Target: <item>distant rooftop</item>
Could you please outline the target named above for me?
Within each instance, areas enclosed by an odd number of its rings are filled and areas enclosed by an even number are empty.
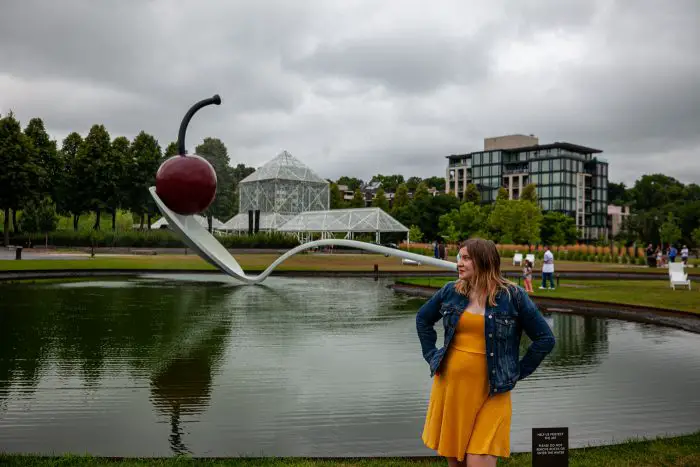
[[[510,153],[516,153],[539,150],[554,149],[562,149],[581,154],[596,154],[604,152],[601,150],[571,143],[565,142],[555,142],[550,144],[543,144],[507,149],[499,149],[499,151]],[[461,154],[453,154],[445,157],[449,159],[456,159],[475,154],[486,152],[482,150]]]

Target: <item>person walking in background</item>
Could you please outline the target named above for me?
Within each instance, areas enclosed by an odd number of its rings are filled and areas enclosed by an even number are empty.
[[[439,258],[439,252],[438,241],[436,240],[433,242],[434,258]]]
[[[506,279],[502,274],[499,254],[493,241],[473,238],[465,241],[462,245],[458,267],[458,279],[448,283],[431,297],[419,310],[416,316],[416,327],[423,357],[428,364],[433,381],[422,436],[424,444],[446,458],[450,467],[476,466],[481,467],[496,467],[498,457],[509,457],[512,410],[511,392],[518,382],[531,375],[555,346],[555,337],[548,323],[524,290]],[[444,345],[438,349],[435,325],[441,320],[444,327]],[[523,332],[532,340],[521,360],[519,350]],[[524,393],[524,398],[533,397],[528,393]]]
[[[649,243],[646,249],[646,253],[647,263],[649,267],[654,267],[656,264],[655,256],[653,247],[651,243]]]
[[[526,292],[530,293],[534,292],[532,285],[532,264],[529,260],[525,260],[524,263],[523,273],[524,283],[524,287]]]
[[[674,263],[678,252],[674,245],[671,245],[668,252],[668,258],[670,263]]]
[[[687,265],[688,260],[689,252],[687,245],[683,245],[683,247],[681,250],[681,260],[684,265]]]
[[[553,277],[554,271],[554,257],[548,246],[544,246],[545,252],[543,257],[542,276],[542,284],[540,289],[549,289],[554,290],[555,288]],[[547,280],[549,280],[551,287],[547,287]]]

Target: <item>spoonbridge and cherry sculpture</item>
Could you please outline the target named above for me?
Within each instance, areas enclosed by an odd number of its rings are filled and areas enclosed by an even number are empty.
[[[215,170],[207,160],[197,155],[187,155],[185,147],[185,132],[191,117],[201,108],[211,104],[220,105],[222,100],[216,95],[211,98],[202,100],[191,107],[183,119],[178,136],[178,155],[172,157],[163,162],[156,175],[156,186],[148,188],[158,208],[168,222],[168,226],[180,236],[184,243],[206,261],[224,273],[248,284],[257,284],[263,282],[279,264],[295,254],[311,248],[327,246],[338,246],[359,249],[414,261],[456,272],[457,267],[456,263],[396,249],[354,240],[336,239],[318,240],[304,243],[284,253],[261,273],[257,275],[247,275],[237,261],[221,243],[195,219],[194,215],[207,209],[215,199],[217,179]]]

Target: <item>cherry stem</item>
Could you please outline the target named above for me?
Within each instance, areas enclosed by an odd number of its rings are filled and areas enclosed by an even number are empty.
[[[217,94],[213,96],[213,97],[201,100],[192,106],[185,115],[181,123],[178,135],[178,154],[184,157],[186,155],[185,140],[185,135],[188,124],[195,113],[203,107],[214,104],[219,106],[221,103],[221,97]]]

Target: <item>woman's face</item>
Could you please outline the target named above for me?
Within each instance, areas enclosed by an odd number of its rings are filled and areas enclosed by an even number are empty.
[[[460,260],[458,263],[458,276],[460,280],[469,280],[473,277],[474,273],[474,265],[472,260],[468,252],[467,248],[462,248],[460,251]]]

